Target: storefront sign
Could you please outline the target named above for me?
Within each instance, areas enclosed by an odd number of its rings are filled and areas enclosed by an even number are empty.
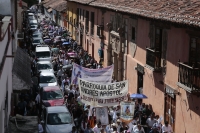
[[[166,86],[166,90],[165,88],[166,94],[167,94],[173,98],[174,98],[174,96],[175,90],[169,86],[167,84]]]
[[[71,83],[74,84],[78,85],[78,78],[80,78],[91,82],[104,83],[104,84],[107,83],[111,83],[113,71],[113,65],[109,66],[105,68],[95,69],[90,69],[82,67],[77,64],[74,63],[72,73]]]
[[[119,105],[120,102],[125,100],[128,93],[128,80],[124,81],[112,83],[103,84],[99,83],[90,82],[80,78],[78,79],[79,83],[79,86],[81,101],[86,104],[90,105],[94,107],[98,107],[111,106]]]
[[[121,114],[120,118],[125,121],[131,121],[133,119],[134,115],[135,106],[135,102],[121,102],[120,107],[121,105]]]

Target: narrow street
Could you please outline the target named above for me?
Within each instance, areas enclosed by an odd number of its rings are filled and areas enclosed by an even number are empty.
[[[177,1],[162,0],[162,1],[147,1],[136,0],[132,1],[120,0],[32,0],[0,0],[0,117],[0,133],[199,133],[200,129],[200,118],[200,106],[199,102],[200,94],[200,20],[199,13],[200,1],[195,0]]]

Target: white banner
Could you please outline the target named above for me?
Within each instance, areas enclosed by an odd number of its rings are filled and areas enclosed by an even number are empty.
[[[124,81],[112,83],[103,84],[99,83],[90,82],[79,78],[78,80],[79,82],[79,86],[81,101],[86,104],[90,105],[94,107],[114,106],[120,104],[120,102],[125,100],[128,93],[128,80]]]
[[[113,71],[113,65],[109,66],[105,68],[95,69],[91,69],[85,68],[74,63],[72,72],[71,83],[74,84],[78,85],[78,78],[80,78],[91,82],[104,83],[111,83]]]

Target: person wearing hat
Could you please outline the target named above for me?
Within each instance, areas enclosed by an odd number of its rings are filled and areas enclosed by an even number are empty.
[[[114,133],[119,133],[117,130],[117,124],[114,123],[110,126],[112,126],[112,129]]]
[[[121,120],[119,119],[117,119],[117,131],[120,132],[120,128],[122,127],[121,124]]]

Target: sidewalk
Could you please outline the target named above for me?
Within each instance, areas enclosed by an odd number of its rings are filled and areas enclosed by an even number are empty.
[[[14,118],[10,118],[13,120],[11,121],[8,122],[8,127],[9,127],[6,131],[5,133],[38,133],[38,123],[37,116],[23,116],[26,121],[24,122],[19,122],[15,123]]]

